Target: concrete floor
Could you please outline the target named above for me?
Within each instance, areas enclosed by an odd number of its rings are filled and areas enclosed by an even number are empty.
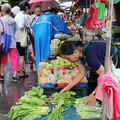
[[[17,83],[12,83],[13,71],[12,72],[10,61],[8,61],[8,62],[5,66],[4,72],[5,74],[5,79],[4,83],[0,83],[0,120],[10,120],[7,115],[7,114],[11,107],[13,105],[17,102],[20,97],[24,95],[24,92],[29,90],[34,86],[36,85],[37,81],[37,76],[36,72],[33,72],[33,71],[30,64],[27,64],[26,67],[26,73],[30,76],[27,78],[20,78]]]

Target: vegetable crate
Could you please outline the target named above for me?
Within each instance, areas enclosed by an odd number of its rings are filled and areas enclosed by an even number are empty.
[[[85,88],[73,88],[70,90],[76,92],[76,97],[75,95],[76,98],[83,97],[88,95],[88,88],[87,87]],[[52,94],[56,92],[61,92],[59,91],[63,90],[57,87],[53,88],[44,88],[44,94],[48,96],[48,97],[52,95]]]

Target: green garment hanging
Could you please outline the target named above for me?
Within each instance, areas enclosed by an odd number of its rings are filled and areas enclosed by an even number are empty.
[[[114,64],[112,64],[111,67],[111,69],[113,73],[117,79],[120,85],[120,69],[119,68],[115,68]]]
[[[105,18],[104,14],[105,8],[105,4],[100,2],[100,0],[97,0],[99,1],[95,3],[98,13],[97,11],[98,14],[97,17],[98,21],[100,19],[104,19]]]

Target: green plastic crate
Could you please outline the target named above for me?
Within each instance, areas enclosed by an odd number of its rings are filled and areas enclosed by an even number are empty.
[[[73,88],[70,90],[76,92],[76,97],[75,95],[76,98],[83,97],[88,95],[88,88]],[[55,93],[55,92],[59,92],[63,89],[61,89],[57,87],[53,88],[44,88],[44,94],[48,96],[48,97]]]

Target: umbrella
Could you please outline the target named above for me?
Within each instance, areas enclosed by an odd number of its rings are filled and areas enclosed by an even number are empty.
[[[48,8],[49,7],[54,7],[58,6],[58,3],[56,1],[52,0],[30,0],[29,3],[31,5],[31,9],[29,10],[33,11],[34,9],[34,7],[39,6],[41,7],[42,11],[46,11]]]

